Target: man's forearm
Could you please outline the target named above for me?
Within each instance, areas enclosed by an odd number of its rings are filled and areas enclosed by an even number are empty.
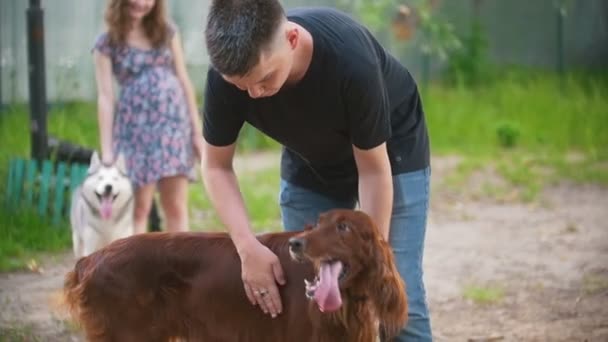
[[[359,198],[361,210],[365,212],[372,217],[381,232],[383,237],[388,241],[393,202],[393,190],[392,177],[390,173],[375,173],[366,175],[360,175],[359,180]]]
[[[222,222],[226,227],[235,245],[239,251],[248,243],[252,241],[255,237],[250,226],[243,198],[240,192],[236,176],[233,171],[216,168],[203,169],[203,179],[208,194]]]

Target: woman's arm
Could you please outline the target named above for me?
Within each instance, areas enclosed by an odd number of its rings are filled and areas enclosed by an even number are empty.
[[[176,31],[171,41],[171,49],[173,56],[177,76],[184,90],[192,124],[194,143],[198,153],[197,157],[201,158],[202,146],[197,146],[202,143],[202,127],[199,115],[194,88],[188,75],[184,59],[183,50],[179,34]]]
[[[110,58],[97,50],[94,53],[95,72],[98,96],[97,103],[99,132],[102,158],[102,162],[108,164],[114,162],[112,131],[114,111],[114,96],[112,80],[112,68]]]

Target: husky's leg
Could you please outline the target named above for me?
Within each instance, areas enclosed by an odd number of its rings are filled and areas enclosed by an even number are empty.
[[[73,250],[74,254],[76,258],[79,258],[83,256],[83,244],[81,239],[78,233],[74,230],[72,234]]]
[[[92,227],[86,226],[83,233],[83,255],[87,256],[93,253],[102,246],[102,238],[96,233]]]
[[[118,231],[116,232],[113,240],[125,238],[130,236],[134,235],[134,229],[132,224],[127,224],[127,225],[120,227]]]

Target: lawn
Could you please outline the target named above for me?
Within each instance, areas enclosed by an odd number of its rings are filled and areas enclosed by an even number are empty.
[[[590,74],[574,73],[567,75],[561,84],[557,76],[546,72],[513,70],[504,72],[482,86],[473,88],[439,83],[430,85],[422,95],[431,139],[433,156],[458,155],[461,160],[456,170],[445,182],[457,191],[464,185],[471,174],[489,168],[500,174],[505,181],[501,184],[484,186],[485,195],[498,198],[512,193],[512,189],[518,189],[517,200],[531,201],[545,185],[565,179],[608,185],[608,76],[603,73]],[[70,246],[69,230],[66,222],[57,228],[49,228],[44,221],[30,214],[26,208],[19,212],[7,212],[2,205],[0,212],[1,227],[0,256],[0,271],[23,267],[32,255],[66,249]],[[246,173],[240,178],[243,195],[246,199],[254,227],[263,230],[279,230],[279,209],[277,204],[278,170],[277,166]],[[97,124],[94,103],[71,103],[51,107],[48,119],[48,134],[93,148],[98,146]],[[28,157],[29,153],[28,108],[24,105],[11,105],[0,114],[0,178],[5,179],[9,159],[16,156]],[[200,183],[195,183],[190,189],[190,204],[193,226],[219,230],[221,226]],[[248,127],[242,132],[238,150],[243,154],[265,149],[277,150],[277,144]],[[5,182],[0,182],[0,193],[4,195]]]

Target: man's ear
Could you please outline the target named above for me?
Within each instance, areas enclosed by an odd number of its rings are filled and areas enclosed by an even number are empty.
[[[297,27],[290,27],[286,32],[286,37],[289,44],[292,49],[295,49],[299,43],[299,33],[300,33]]]

